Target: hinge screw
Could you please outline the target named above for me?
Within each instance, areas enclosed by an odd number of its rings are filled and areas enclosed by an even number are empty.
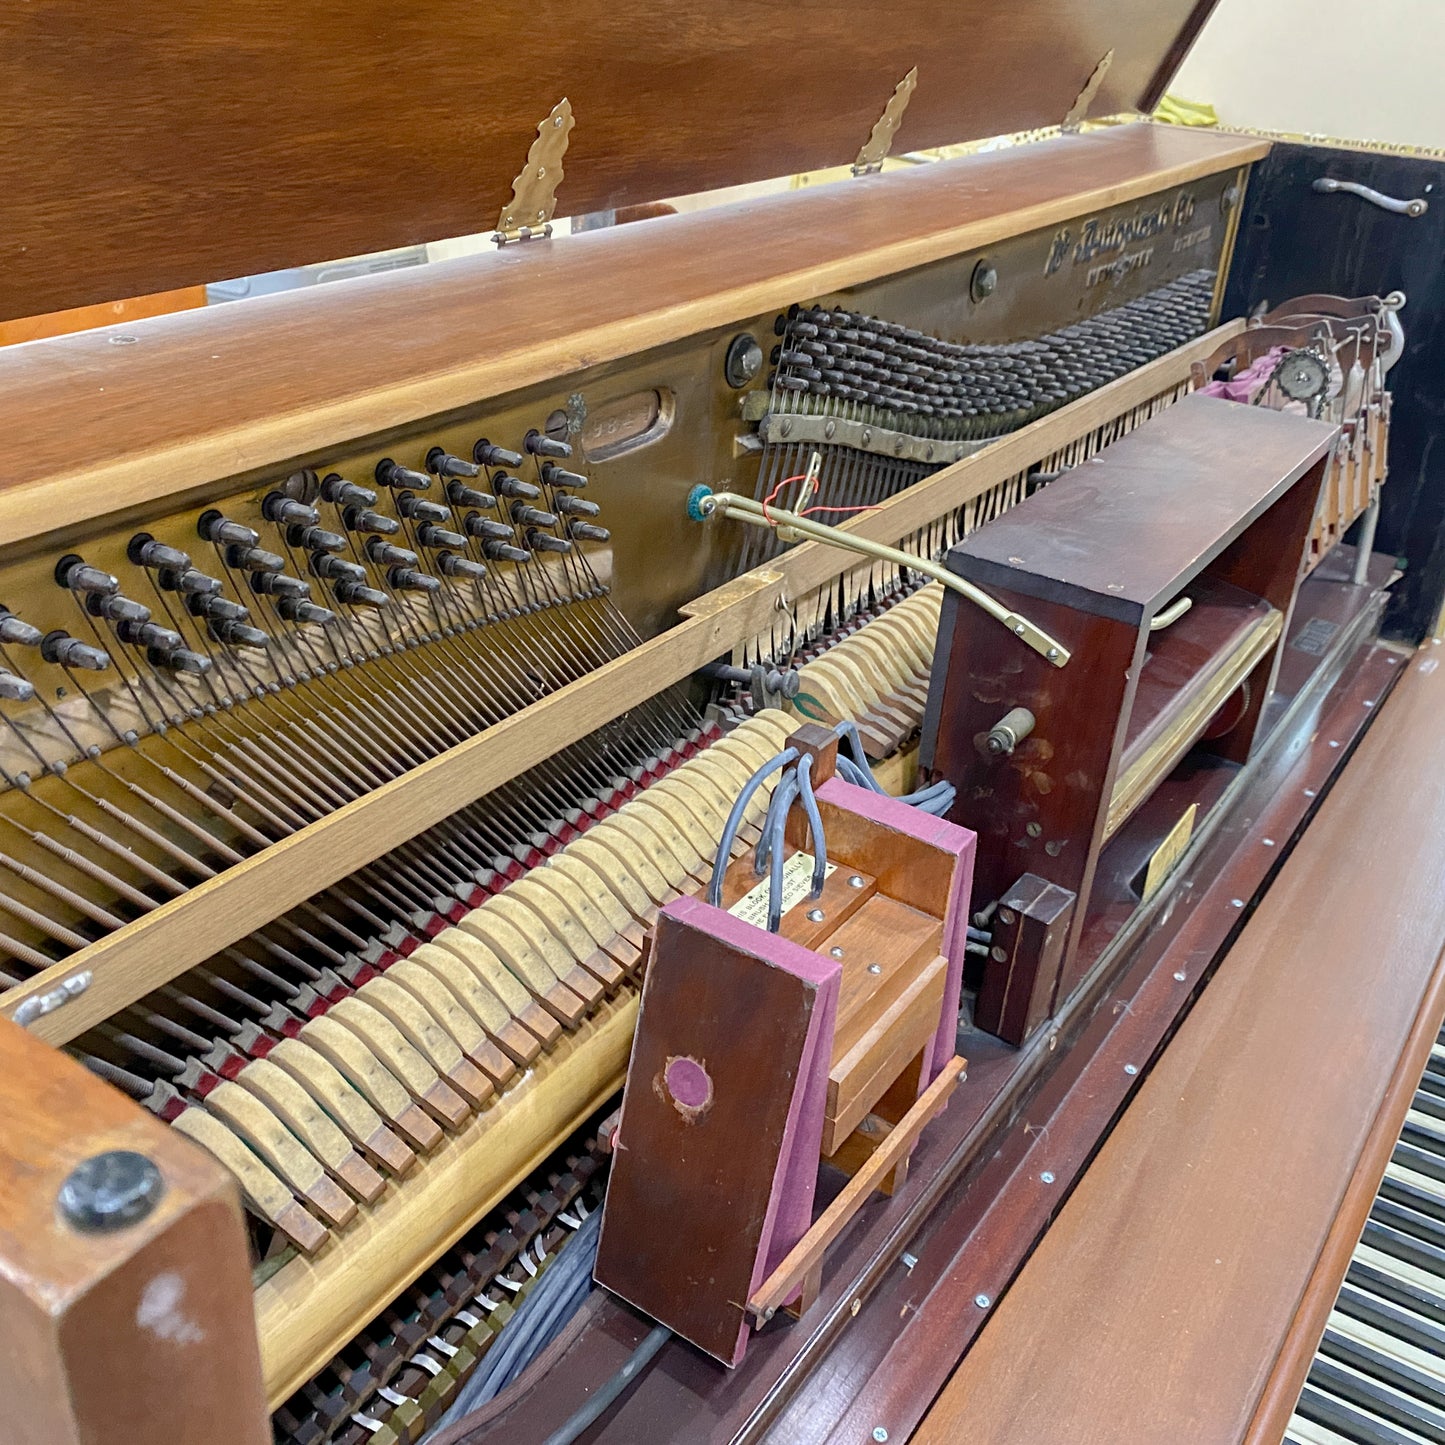
[[[157,1166],[146,1156],[130,1150],[114,1150],[98,1154],[80,1163],[62,1184],[57,1201],[61,1216],[76,1230],[86,1233],[112,1232],[138,1222],[149,1215],[164,1195],[165,1183]]]
[[[874,1441],[879,1442],[879,1445],[883,1445],[890,1439],[888,1430],[882,1426],[877,1426],[872,1431],[872,1437]]]
[[[988,1309],[991,1305],[991,1298],[985,1294],[980,1293],[975,1296],[974,1301],[975,1305],[981,1309]]]

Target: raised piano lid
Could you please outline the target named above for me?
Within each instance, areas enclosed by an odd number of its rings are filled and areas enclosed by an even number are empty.
[[[806,5],[748,0],[726,5],[443,0],[403,7],[374,0],[254,0],[239,6],[133,0],[123,16],[85,0],[39,0],[9,10],[0,51],[0,93],[6,96],[0,178],[6,218],[0,237],[0,318],[15,317],[485,230],[494,225],[543,117],[566,95],[575,113],[558,214],[575,214],[852,161],[902,76],[916,65],[919,79],[894,149],[927,147],[1061,123],[1108,52],[1114,55],[1091,106],[1094,115],[1151,109],[1208,16],[1215,0],[903,0],[882,9],[866,0]]]

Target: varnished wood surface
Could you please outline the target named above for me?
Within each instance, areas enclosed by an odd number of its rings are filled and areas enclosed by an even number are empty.
[[[25,1000],[89,969],[95,977],[87,991],[35,1022],[33,1032],[53,1043],[65,1043],[133,1001],[484,794],[719,657],[766,626],[782,596],[798,597],[856,565],[852,553],[809,542],[689,604],[684,622],[614,661],[179,897],[3,994],[0,1013],[9,1015]],[[872,540],[894,543],[1077,438],[1174,387],[1197,355],[1207,354],[1237,323],[1231,323],[1130,373],[905,491],[847,525]]]
[[[1228,1442],[1245,1434],[1427,997],[1436,1028],[1441,997],[1431,993],[1445,942],[1445,753],[1445,671],[1438,647],[1418,655],[1200,1000],[915,1436],[922,1445],[965,1438],[980,1442]]]
[[[0,481],[0,546],[299,458],[325,459],[326,449],[618,357],[1039,228],[1251,162],[1267,150],[1264,142],[1140,124],[622,227],[179,315],[0,352],[0,432],[8,439]]]
[[[926,147],[1061,123],[1107,51],[1113,60],[1091,109],[1100,116],[1144,106],[1201,8],[1197,0],[964,0],[949,6],[910,0],[890,5],[885,24],[865,0],[657,7],[635,0],[584,6],[559,0],[442,0],[412,8],[365,0],[252,0],[244,6],[133,0],[121,18],[78,0],[38,0],[8,9],[0,34],[0,184],[8,218],[0,250],[0,315],[15,316],[476,232],[494,226],[541,121],[564,95],[577,115],[559,198],[561,214],[575,214],[852,162],[904,73],[917,66],[920,80],[899,133],[898,149]]]

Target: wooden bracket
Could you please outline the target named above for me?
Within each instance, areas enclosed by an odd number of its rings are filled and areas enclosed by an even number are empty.
[[[913,67],[898,83],[882,114],[873,127],[851,168],[855,176],[875,173],[881,170],[917,82],[917,68]]]
[[[569,99],[564,97],[540,124],[523,169],[514,180],[512,200],[502,210],[493,239],[498,245],[550,236],[556,203],[556,192],[564,174],[562,163],[575,122]]]
[[[1061,130],[1067,134],[1077,133],[1081,128],[1090,108],[1100,89],[1114,60],[1115,52],[1111,47],[1104,55],[1095,67],[1061,124]]]

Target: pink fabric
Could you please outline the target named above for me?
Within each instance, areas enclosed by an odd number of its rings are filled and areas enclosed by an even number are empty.
[[[1273,375],[1288,350],[1284,346],[1275,347],[1229,381],[1211,381],[1200,389],[1203,395],[1244,403],[1251,404]]]

